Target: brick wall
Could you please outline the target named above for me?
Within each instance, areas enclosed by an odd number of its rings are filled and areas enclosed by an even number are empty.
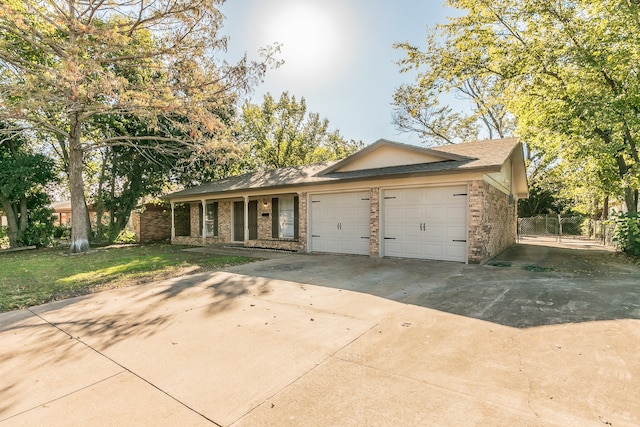
[[[516,225],[517,221],[515,203],[509,203],[509,196],[483,181],[469,181],[468,193],[469,213],[469,223],[468,254],[469,262],[481,262],[498,254],[516,242]]]
[[[147,206],[143,211],[136,215],[139,219],[136,221],[134,216],[134,223],[137,232],[138,240],[143,243],[158,241],[164,241],[171,238],[171,212],[170,208],[156,207],[151,207]],[[135,223],[139,220],[139,225]]]
[[[379,198],[380,192],[378,187],[372,187],[370,190],[370,237],[369,241],[370,245],[370,256],[379,256],[379,241],[380,211],[380,207]]]
[[[258,228],[257,239],[272,239],[272,205],[271,198],[265,198],[258,201],[257,210],[258,219],[257,217]],[[262,215],[269,214],[265,216]]]

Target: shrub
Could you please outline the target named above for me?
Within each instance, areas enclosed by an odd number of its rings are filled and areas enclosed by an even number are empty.
[[[137,243],[137,237],[135,232],[129,231],[125,229],[126,230],[122,230],[113,243],[128,244],[133,243]]]
[[[71,233],[71,228],[68,226],[55,226],[54,229],[53,233],[53,237],[56,239],[70,239]]]
[[[614,239],[618,244],[621,250],[628,254],[638,257],[640,257],[640,216],[636,214],[621,213],[615,218],[616,228],[614,234]]]
[[[9,240],[7,232],[8,232],[8,227],[2,226],[0,226],[0,249],[4,249],[9,248]]]

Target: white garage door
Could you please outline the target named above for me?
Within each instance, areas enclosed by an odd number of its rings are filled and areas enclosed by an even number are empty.
[[[311,195],[311,250],[315,252],[324,252],[368,255],[369,251],[369,211],[370,205],[369,192],[354,192],[350,193],[328,194]]]
[[[385,190],[383,199],[384,207],[384,228],[383,239],[385,256],[457,261],[466,262],[467,246],[467,186],[458,186],[391,190]]]

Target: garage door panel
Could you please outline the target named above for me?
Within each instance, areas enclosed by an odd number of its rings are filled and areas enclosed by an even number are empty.
[[[457,186],[386,190],[383,194],[383,255],[414,258],[462,261],[466,261],[467,209],[466,185]],[[384,239],[384,237],[395,237],[393,241]]]
[[[445,237],[445,231],[442,227],[432,226],[428,226],[427,225],[426,230],[423,231],[426,240],[442,240],[443,237]]]
[[[369,254],[369,211],[370,207],[369,192],[357,192],[311,195],[311,250],[315,252],[324,252],[358,254]]]
[[[446,228],[446,236],[452,239],[466,240],[466,227],[460,226],[449,226],[447,227]]]
[[[443,246],[444,245],[438,244],[429,243],[424,245],[424,256],[425,258],[434,259],[442,259],[443,255]]]

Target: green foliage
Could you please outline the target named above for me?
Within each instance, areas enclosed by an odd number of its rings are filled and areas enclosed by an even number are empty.
[[[290,97],[285,91],[277,102],[270,94],[265,94],[262,106],[246,103],[242,108],[242,114],[239,119],[237,139],[248,147],[248,154],[253,162],[252,169],[273,169],[282,167],[306,165],[345,157],[361,148],[362,142],[344,140],[337,131],[330,131],[328,119],[321,119],[318,113],[308,113],[305,98],[297,101],[295,96]]]
[[[122,230],[118,235],[114,241],[115,243],[124,244],[130,244],[137,243],[137,237],[135,232],[127,230]]]
[[[53,238],[56,239],[69,239],[71,235],[71,231],[70,227],[66,226],[54,226],[53,233]]]
[[[545,159],[538,166],[547,170],[556,169],[562,184],[560,198],[574,198],[580,210],[589,211],[595,203],[608,197],[624,200],[630,213],[636,212],[638,200],[637,190],[640,185],[640,109],[640,80],[636,69],[640,59],[640,3],[634,1],[598,0],[543,1],[539,0],[449,0],[448,5],[459,10],[448,22],[429,31],[425,49],[405,44],[399,46],[405,50],[407,56],[401,63],[405,70],[418,70],[416,81],[396,102],[403,119],[436,135],[443,128],[446,135],[437,137],[446,142],[455,142],[456,133],[445,119],[452,117],[449,111],[438,104],[440,95],[454,91],[475,103],[474,113],[483,123],[496,129],[515,120],[516,134],[527,143],[531,156]],[[432,110],[430,114],[422,114],[420,108]]]
[[[21,243],[26,246],[45,247],[51,245],[55,228],[54,224],[53,209],[49,208],[50,201],[48,196],[43,193],[38,193],[30,198],[28,205],[29,216],[27,229],[21,239]]]
[[[616,216],[615,221],[616,226],[614,235],[614,239],[618,244],[620,249],[628,254],[636,257],[640,257],[640,215],[636,214],[623,213]]]
[[[33,152],[27,139],[18,133],[19,129],[5,123],[0,129],[10,132],[10,136],[0,143],[0,203],[8,222],[8,237],[10,246],[15,247],[25,245],[45,246],[49,244],[53,230],[49,198],[43,190],[46,185],[56,180],[53,161],[42,154]]]

